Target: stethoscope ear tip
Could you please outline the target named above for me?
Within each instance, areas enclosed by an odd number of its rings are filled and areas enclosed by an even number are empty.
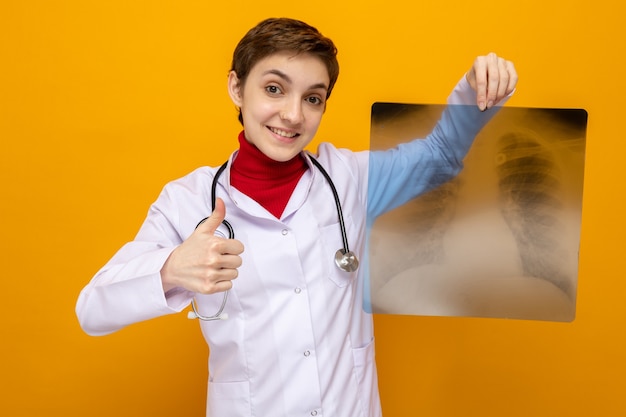
[[[187,318],[190,319],[197,319],[198,317],[193,311],[189,311],[187,315]]]

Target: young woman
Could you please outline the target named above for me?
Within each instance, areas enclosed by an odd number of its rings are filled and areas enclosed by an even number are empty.
[[[249,31],[235,49],[227,90],[239,110],[243,130],[239,135],[239,148],[223,167],[203,167],[165,186],[134,240],[122,247],[81,292],[76,307],[81,326],[88,334],[103,335],[138,321],[179,312],[194,300],[204,336],[210,348],[207,416],[381,416],[374,356],[372,317],[363,307],[366,273],[365,253],[367,224],[380,214],[455,176],[474,137],[492,115],[491,107],[512,93],[518,79],[513,64],[493,54],[478,58],[450,96],[450,105],[430,136],[387,151],[353,152],[321,143],[315,155],[302,151],[315,135],[339,72],[334,43],[308,24],[290,19],[267,19]]]

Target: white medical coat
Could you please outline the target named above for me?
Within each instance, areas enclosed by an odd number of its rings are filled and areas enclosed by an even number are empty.
[[[319,145],[317,159],[333,178],[342,206],[349,246],[363,262],[357,272],[348,273],[338,269],[334,262],[335,251],[343,246],[332,189],[312,163],[298,184],[280,219],[274,217],[257,203],[231,186],[228,169],[220,176],[216,194],[225,201],[227,218],[244,247],[243,262],[225,308],[229,319],[199,323],[210,350],[207,416],[225,417],[284,416],[372,417],[381,415],[375,363],[372,319],[364,303],[366,275],[366,227],[377,216],[457,174],[474,137],[494,112],[477,111],[474,93],[463,77],[449,98],[449,103],[469,106],[449,106],[435,130],[426,140],[417,140],[385,152],[354,152],[338,149],[329,144]],[[165,186],[134,240],[122,247],[81,292],[76,309],[82,328],[89,334],[104,335],[135,322],[181,311],[188,306],[194,294],[182,289],[173,289],[164,295],[159,272],[170,253],[192,233],[199,221],[211,213],[211,186],[216,168],[203,167]],[[224,294],[196,295],[200,314],[213,315],[218,309]],[[221,228],[217,230],[227,237],[227,231]]]

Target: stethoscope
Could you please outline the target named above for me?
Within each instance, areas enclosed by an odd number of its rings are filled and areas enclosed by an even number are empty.
[[[337,211],[342,239],[343,247],[336,251],[334,259],[336,266],[341,270],[347,272],[353,272],[357,270],[359,262],[357,257],[349,248],[346,230],[340,200],[335,186],[327,171],[322,166],[314,157],[309,154],[309,158],[314,165],[318,168],[327,181],[332,191]],[[225,291],[223,299],[219,309],[213,316],[205,316],[198,313],[195,298],[192,298],[191,304],[192,310],[188,314],[188,319],[199,319],[203,321],[224,320],[228,318],[227,314],[223,313],[228,297],[229,291]],[[216,197],[216,190],[219,177],[227,167],[229,161],[226,161],[218,170],[214,176],[211,188],[211,203],[212,211],[215,211]],[[234,230],[232,226],[225,218],[222,222],[228,231],[228,239],[235,239]],[[196,226],[196,228],[209,218],[205,216]]]

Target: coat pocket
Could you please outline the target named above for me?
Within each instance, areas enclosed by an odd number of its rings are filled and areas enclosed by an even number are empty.
[[[357,348],[353,348],[354,366],[354,371],[358,386],[359,394],[362,400],[363,416],[381,416],[381,409],[379,397],[377,374],[375,360],[374,345],[374,340],[372,340],[364,346]]]
[[[247,417],[251,416],[250,395],[250,387],[248,381],[236,382],[212,382],[210,381],[208,385],[207,417]]]
[[[342,288],[347,286],[355,279],[357,272],[347,272],[339,268],[335,262],[335,258],[336,252],[344,247],[340,224],[338,222],[320,228],[321,237],[320,242],[324,256],[323,263],[326,267],[328,276],[337,286]],[[350,242],[350,231],[353,229],[352,218],[348,215],[344,221],[349,248],[353,251],[353,245],[357,242]]]

